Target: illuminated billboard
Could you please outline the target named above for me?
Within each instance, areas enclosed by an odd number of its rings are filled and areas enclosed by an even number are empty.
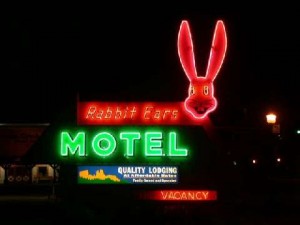
[[[177,47],[180,64],[189,82],[188,97],[184,96],[182,101],[166,102],[159,102],[149,101],[145,102],[97,101],[83,101],[77,100],[77,111],[76,126],[62,127],[57,134],[57,154],[62,162],[77,164],[77,180],[79,184],[136,184],[143,185],[170,184],[178,187],[183,184],[191,185],[200,183],[204,180],[210,182],[213,178],[214,167],[210,165],[212,153],[209,139],[206,131],[210,129],[211,124],[208,115],[216,109],[217,103],[215,96],[214,82],[222,66],[227,48],[227,39],[225,27],[222,21],[217,21],[214,32],[207,66],[205,74],[201,75],[197,73],[192,38],[188,22],[184,19],[181,23],[177,39]],[[172,190],[162,190],[148,194],[149,199],[160,200],[176,200],[199,201],[216,199],[216,192],[209,190]]]

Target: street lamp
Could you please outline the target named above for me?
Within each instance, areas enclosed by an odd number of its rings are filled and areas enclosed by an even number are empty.
[[[267,123],[270,124],[275,124],[276,122],[276,115],[272,113],[270,113],[266,115]]]

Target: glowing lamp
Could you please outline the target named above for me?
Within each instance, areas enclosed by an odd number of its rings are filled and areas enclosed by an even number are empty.
[[[267,123],[270,124],[275,124],[276,122],[276,115],[271,113],[266,115]]]
[[[281,162],[281,158],[278,157],[277,160],[278,164],[279,163]]]

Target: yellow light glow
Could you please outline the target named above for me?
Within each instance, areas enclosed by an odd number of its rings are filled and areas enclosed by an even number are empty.
[[[271,124],[275,124],[276,122],[276,115],[272,113],[266,115],[267,123]]]

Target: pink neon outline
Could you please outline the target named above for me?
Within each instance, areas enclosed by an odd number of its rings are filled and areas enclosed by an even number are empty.
[[[206,74],[206,78],[211,80],[214,81],[223,63],[225,56],[225,55],[227,48],[227,39],[225,27],[223,21],[219,20],[216,25],[214,33],[212,45],[211,47],[209,59]],[[216,67],[214,72],[211,72],[212,68],[211,67],[211,61],[212,61],[214,56],[219,56],[219,59],[217,59],[218,63],[217,64],[218,66]],[[213,51],[216,44],[220,44],[223,49],[221,49],[221,53],[217,53],[214,51]],[[223,37],[224,42],[222,43],[215,43],[217,39],[222,39]]]
[[[195,65],[195,60],[194,55],[193,44],[190,30],[188,22],[189,21],[183,20],[180,26],[180,30],[178,34],[178,40],[177,47],[180,60],[182,66],[190,82],[193,78],[197,78],[197,73]],[[187,40],[183,42],[183,38],[187,38]],[[189,46],[184,46],[182,45],[186,43]]]
[[[192,39],[189,27],[188,21],[183,20],[180,26],[178,37],[178,52],[181,64],[190,82],[193,78],[199,80],[209,80],[210,78],[212,83],[216,77],[223,63],[223,62],[227,48],[227,39],[225,27],[223,21],[219,20],[217,21],[215,29],[209,58],[208,65],[205,77],[198,77],[195,65],[194,53]],[[208,114],[216,109],[218,102],[214,96],[214,87],[213,83],[212,84],[211,97],[214,100],[215,104],[214,106],[202,115],[195,115],[193,111],[189,110],[187,106],[187,101],[189,98],[189,92],[187,97],[184,103],[185,110],[191,114],[195,119],[204,119]],[[213,68],[210,61],[219,56],[214,64],[218,66]],[[186,44],[190,47],[188,52],[187,56],[183,54],[186,50],[187,46],[182,45]],[[217,44],[221,49],[219,52],[213,51]],[[188,40],[183,41],[184,36]]]
[[[209,110],[202,115],[200,116],[195,115],[194,112],[188,109],[187,104],[188,96],[185,100],[184,104],[185,110],[189,112],[195,119],[205,119],[207,115],[211,112],[215,110],[218,104],[218,102],[214,96],[213,97],[214,90],[214,86],[212,86],[212,98],[214,99],[215,103],[214,107]]]

